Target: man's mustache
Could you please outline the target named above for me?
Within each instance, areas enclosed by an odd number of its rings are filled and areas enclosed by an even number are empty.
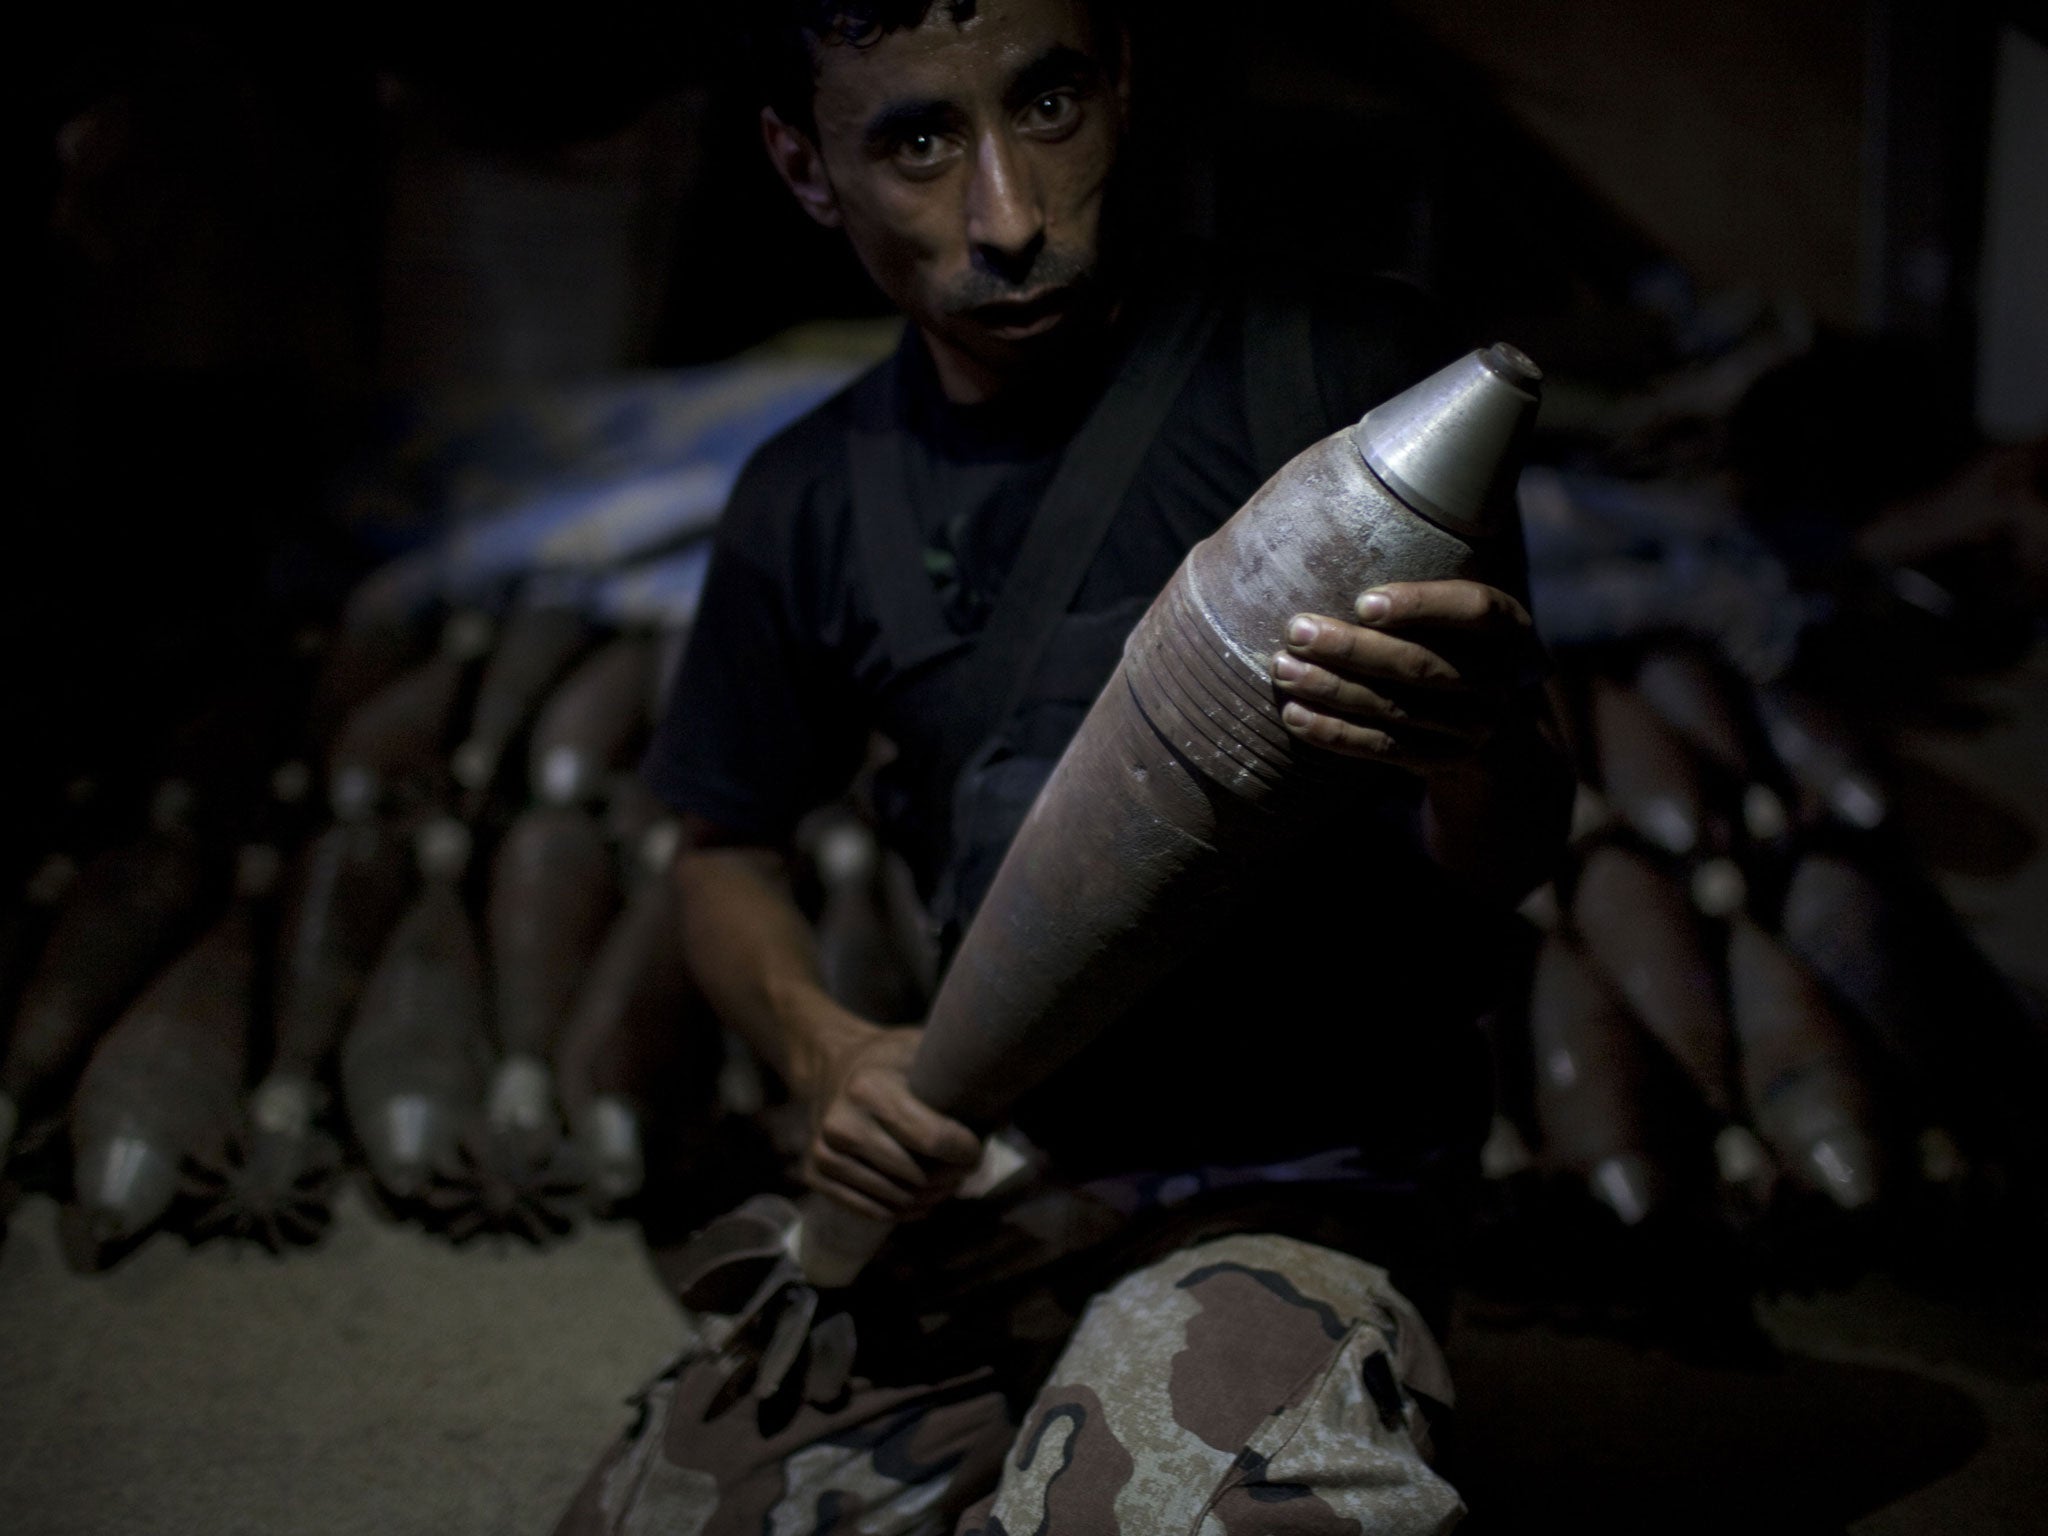
[[[1095,269],[1090,258],[1066,248],[1046,246],[1037,254],[1027,272],[1013,277],[976,266],[948,285],[941,300],[944,311],[953,315],[963,315],[990,304],[1015,302],[1054,290],[1083,287],[1092,281]]]

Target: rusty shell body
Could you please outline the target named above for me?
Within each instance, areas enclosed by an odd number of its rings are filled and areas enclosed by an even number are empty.
[[[1641,856],[1612,844],[1595,848],[1582,865],[1572,905],[1572,920],[1591,956],[1654,1037],[1670,1052],[1717,1116],[1728,1118],[1734,1111],[1734,1048],[1720,980],[1697,917],[1683,891]]]
[[[661,1117],[708,1115],[716,1084],[718,1034],[695,992],[682,957],[677,896],[665,873],[643,878],[609,930],[582,983],[556,1055],[560,1091],[571,1134],[587,1169],[591,1202],[603,1210],[636,1196],[645,1181],[650,1145]]]
[[[307,708],[307,735],[316,749],[325,749],[359,705],[422,661],[433,649],[432,626],[422,621],[382,620],[341,626],[329,636],[323,648]]]
[[[1638,1223],[1660,1203],[1670,1182],[1657,1157],[1650,1116],[1651,1046],[1641,1027],[1577,943],[1559,931],[1545,938],[1531,986],[1530,1023],[1536,1109],[1546,1160],[1582,1176],[1594,1194],[1628,1225]]]
[[[419,1197],[433,1173],[453,1160],[459,1139],[479,1110],[491,1054],[486,1031],[483,967],[472,925],[452,884],[434,880],[423,889],[392,935],[366,985],[341,1050],[341,1081],[349,1119],[378,1182],[399,1200]]]
[[[1782,944],[1746,917],[1737,916],[1731,927],[1729,962],[1732,1014],[1740,1046],[1743,1087],[1756,1127],[1797,1177],[1848,1210],[1867,1206],[1878,1197],[1886,1159],[1876,1104],[1853,1032],[1833,1008],[1819,983]]]
[[[1347,791],[1387,771],[1299,743],[1284,729],[1269,666],[1295,613],[1351,614],[1358,594],[1381,581],[1476,577],[1512,588],[1523,584],[1511,495],[1519,447],[1534,417],[1538,370],[1512,348],[1498,347],[1455,363],[1294,457],[1214,534],[1193,548],[1127,640],[1123,658],[1025,817],[939,989],[908,1078],[913,1091],[932,1107],[984,1130],[1121,1016],[1179,960],[1212,936],[1229,911],[1225,897],[1244,861],[1300,847],[1324,818],[1342,814]],[[835,1215],[806,1239],[805,1268],[821,1283],[841,1283],[880,1239]]]
[[[1513,528],[1465,538],[1416,515],[1370,468],[1351,428],[1318,442],[1287,465],[1216,533],[1196,546],[1136,628],[1120,664],[1025,819],[935,999],[910,1082],[933,1107],[985,1128],[1122,1013],[1210,929],[1239,860],[1309,836],[1318,817],[1339,813],[1346,790],[1387,771],[1299,743],[1282,725],[1269,660],[1285,643],[1285,624],[1299,611],[1349,615],[1358,593],[1379,582],[1468,576],[1515,585],[1521,549]]]
[[[493,862],[487,915],[497,1042],[504,1054],[547,1057],[565,1021],[584,972],[619,905],[617,874],[601,828],[593,817],[572,807],[537,807],[522,813],[507,831]]]
[[[80,1083],[72,1114],[75,1190],[93,1239],[103,1245],[124,1242],[160,1221],[180,1187],[181,1174],[189,1162],[218,1163],[235,1125],[255,1010],[255,937],[252,908],[240,900],[226,916],[156,979],[97,1045]]]
[[[1870,761],[1859,733],[1839,711],[1819,699],[1788,686],[1759,689],[1756,703],[1771,746],[1796,786],[1807,820],[1829,815],[1857,828],[1873,829],[1889,817],[1889,799],[1879,772]]]
[[[399,810],[440,801],[446,790],[448,742],[469,666],[464,657],[446,650],[382,687],[348,715],[328,758],[329,796],[338,819],[358,820],[382,810]]]
[[[214,881],[199,844],[182,830],[157,832],[134,844],[108,852],[87,865],[53,925],[35,969],[23,989],[0,1067],[0,1090],[30,1115],[62,1093],[103,1031],[195,929],[194,913],[203,910]]]
[[[1784,944],[1870,1026],[1899,1064],[1917,1076],[1929,1064],[1921,1039],[1932,1003],[1917,965],[1924,953],[1924,937],[1908,922],[1876,879],[1849,859],[1833,853],[1811,852],[1801,857],[1788,885],[1781,919]]]
[[[1641,696],[1606,678],[1593,678],[1588,703],[1602,790],[1610,807],[1645,839],[1673,855],[1686,856],[1726,843],[1713,827],[1706,791],[1688,748]]]
[[[658,657],[655,642],[647,636],[625,636],[609,642],[579,664],[551,694],[536,721],[530,740],[528,780],[536,796],[549,804],[584,804],[600,799],[613,772],[622,766],[648,724]]]
[[[1635,692],[1696,751],[1738,782],[1751,783],[1764,776],[1747,712],[1723,671],[1696,648],[1666,647],[1647,653],[1638,664],[1635,676]]]
[[[457,749],[452,766],[455,780],[474,797],[485,793],[496,780],[508,748],[532,718],[548,690],[592,640],[592,630],[579,612],[569,608],[539,607],[520,610],[506,620],[483,671],[465,737]]]
[[[414,886],[413,862],[407,840],[391,824],[376,820],[333,825],[311,842],[300,857],[280,935],[271,1071],[314,1077],[335,1046],[385,942],[403,911]]]

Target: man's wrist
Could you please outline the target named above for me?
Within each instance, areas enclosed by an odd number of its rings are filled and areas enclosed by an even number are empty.
[[[835,1063],[882,1033],[883,1028],[845,1010],[817,985],[803,981],[777,991],[775,1010],[789,1045],[787,1056],[790,1093],[807,1104],[816,1104],[831,1092]]]

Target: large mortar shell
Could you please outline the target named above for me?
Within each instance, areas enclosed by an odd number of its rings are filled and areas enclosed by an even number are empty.
[[[325,640],[307,708],[307,735],[315,747],[324,750],[356,707],[427,657],[433,646],[433,631],[429,623],[384,620],[342,625]]]
[[[466,736],[455,753],[451,767],[456,782],[474,797],[487,792],[495,781],[508,748],[530,720],[549,689],[592,640],[592,630],[582,615],[573,609],[554,607],[525,608],[507,619],[481,679]]]
[[[1869,761],[1858,732],[1838,711],[1809,695],[1792,688],[1777,686],[1758,690],[1757,707],[1772,748],[1801,793],[1809,816],[1825,812],[1854,827],[1870,829],[1880,825],[1889,815],[1889,801],[1879,773]]]
[[[1191,551],[1134,631],[1121,662],[1026,817],[941,986],[910,1074],[911,1088],[931,1106],[984,1130],[1000,1122],[1018,1097],[1048,1077],[1215,930],[1242,859],[1272,852],[1341,810],[1346,790],[1387,771],[1299,743],[1284,729],[1269,666],[1292,615],[1305,611],[1348,617],[1360,592],[1382,581],[1473,576],[1518,585],[1522,553],[1511,502],[1519,449],[1534,419],[1539,373],[1519,352],[1499,346],[1457,361],[1295,457],[1219,530]],[[848,1273],[826,1253],[850,1227],[845,1224],[807,1236],[806,1268],[827,1284]],[[876,1241],[872,1229],[851,1241],[850,1255]]]
[[[293,869],[275,969],[271,1058],[264,1076],[249,1096],[242,1135],[219,1174],[220,1190],[212,1222],[218,1228],[256,1237],[275,1250],[288,1241],[310,1241],[325,1224],[338,1149],[317,1123],[326,1096],[320,1080],[384,944],[403,911],[415,884],[409,842],[389,822],[374,820],[333,825],[307,845]]]
[[[36,967],[23,990],[0,1066],[0,1089],[25,1115],[39,1114],[64,1094],[98,1037],[193,932],[209,898],[212,872],[197,841],[167,813],[159,829],[136,843],[105,853],[87,865],[54,922]]]
[[[1671,646],[1650,651],[1638,662],[1634,680],[1636,693],[1695,750],[1739,782],[1754,782],[1762,773],[1747,712],[1723,670],[1698,648]]]
[[[328,757],[329,796],[336,817],[355,821],[384,810],[438,802],[445,794],[447,747],[468,668],[468,657],[447,649],[385,686],[349,714]]]
[[[585,973],[619,904],[614,865],[597,821],[573,807],[539,807],[518,816],[501,844],[494,861],[488,908],[488,926],[497,1042],[507,1064],[500,1074],[504,1092],[493,1092],[491,1122],[500,1129],[537,1133],[553,1128],[555,1113],[546,1067]]]
[[[1638,1223],[1662,1202],[1670,1182],[1656,1155],[1650,1123],[1651,1045],[1638,1022],[1576,943],[1561,932],[1546,936],[1532,983],[1530,1021],[1536,1108],[1546,1160],[1583,1176],[1594,1194],[1626,1224]]]
[[[387,821],[371,820],[333,825],[306,846],[294,869],[286,915],[281,929],[275,991],[273,1071],[304,1078],[316,1076],[337,1043],[366,980],[414,889],[413,859],[405,836]]]
[[[1269,667],[1294,613],[1349,615],[1358,593],[1380,582],[1470,576],[1515,581],[1521,553],[1511,503],[1515,456],[1534,418],[1538,372],[1518,352],[1499,346],[1451,365],[1294,458],[1216,533],[1195,547],[1136,628],[1120,665],[1026,817],[936,998],[912,1074],[913,1088],[935,1107],[982,1127],[998,1123],[1015,1099],[1054,1071],[1192,949],[1245,850],[1270,848],[1340,805],[1346,790],[1385,772],[1298,742],[1284,727]]]
[[[1697,647],[1673,647],[1651,651],[1639,662],[1635,678],[1636,692],[1693,748],[1742,791],[1742,821],[1752,839],[1772,843],[1787,832],[1790,819],[1777,775],[1769,764],[1746,695],[1722,667]]]
[[[1592,681],[1589,703],[1601,787],[1607,804],[1642,837],[1671,854],[1685,856],[1708,851],[1725,840],[1713,823],[1700,773],[1687,747],[1639,695],[1603,677]]]
[[[1734,1050],[1719,977],[1696,915],[1683,891],[1642,857],[1615,845],[1596,847],[1581,867],[1572,905],[1573,922],[1591,956],[1656,1039],[1672,1054],[1716,1114],[1727,1119],[1734,1111]]]
[[[1782,916],[1784,944],[1870,1025],[1900,1066],[1916,1077],[1927,1064],[1920,1034],[1927,1026],[1933,1003],[1923,970],[1927,940],[1895,905],[1876,878],[1852,861],[1833,853],[1811,852],[1801,858],[1787,887]]]
[[[266,889],[277,859],[273,849],[245,855],[246,887],[224,917],[156,979],[96,1046],[79,1086],[72,1112],[74,1190],[90,1239],[103,1248],[123,1243],[158,1223],[171,1204],[188,1164],[218,1164],[232,1130],[245,1077],[255,1006],[256,936],[255,898]]]
[[[348,1116],[377,1181],[401,1201],[421,1196],[434,1170],[452,1164],[460,1137],[479,1110],[491,1053],[485,1026],[485,983],[476,935],[455,885],[466,857],[466,833],[457,823],[435,822],[421,833],[422,866],[428,881],[392,935],[366,985],[341,1050],[341,1081]]]
[[[23,990],[42,956],[63,903],[78,883],[79,867],[66,854],[50,854],[9,896],[0,943],[0,1050],[4,1048]],[[11,1103],[0,1090],[0,1115],[8,1118],[0,1125],[0,1161],[12,1139]]]
[[[1818,981],[1779,942],[1746,917],[1737,916],[1731,925],[1729,958],[1731,1009],[1741,1053],[1741,1073],[1745,1096],[1758,1129],[1796,1176],[1849,1210],[1870,1205],[1881,1191],[1885,1156],[1876,1106],[1852,1031],[1833,1008]]]
[[[648,724],[653,680],[658,661],[656,643],[648,636],[626,636],[606,644],[576,667],[548,698],[534,726],[529,747],[529,783],[536,797],[549,804],[585,804],[601,798],[612,773],[622,766]]]
[[[715,1086],[719,1045],[717,1033],[696,995],[683,960],[679,934],[679,908],[673,884],[664,871],[644,878],[609,930],[581,985],[555,1058],[561,1095],[573,1138],[588,1172],[590,1197],[600,1209],[611,1208],[637,1195],[644,1182],[654,1117],[707,1114]]]

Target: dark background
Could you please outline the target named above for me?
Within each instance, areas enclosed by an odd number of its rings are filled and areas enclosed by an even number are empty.
[[[386,393],[459,379],[521,382],[718,358],[802,318],[875,312],[876,299],[837,243],[800,219],[764,168],[743,69],[713,7],[589,4],[543,23],[501,12],[427,22],[375,9],[312,29],[280,13],[215,20],[65,11],[38,57],[20,140],[33,171],[17,232],[28,259],[14,529],[4,583],[8,718],[32,723],[33,750],[10,757],[14,793],[35,796],[160,724],[283,613],[327,610],[369,556],[329,514],[323,487],[370,431]],[[1911,341],[1917,404],[1968,422],[1994,51],[2001,15],[1990,7],[1733,3],[1702,11],[1605,0],[1540,15],[1495,0],[1407,3],[1243,7],[1194,23],[1187,7],[1141,6],[1138,84],[1159,261],[1196,236],[1328,273],[1392,267],[1418,276],[1459,306],[1477,334],[1511,335],[1559,372],[1620,381],[1666,364],[1699,299],[1731,291],[1792,299],[1827,331]]]

